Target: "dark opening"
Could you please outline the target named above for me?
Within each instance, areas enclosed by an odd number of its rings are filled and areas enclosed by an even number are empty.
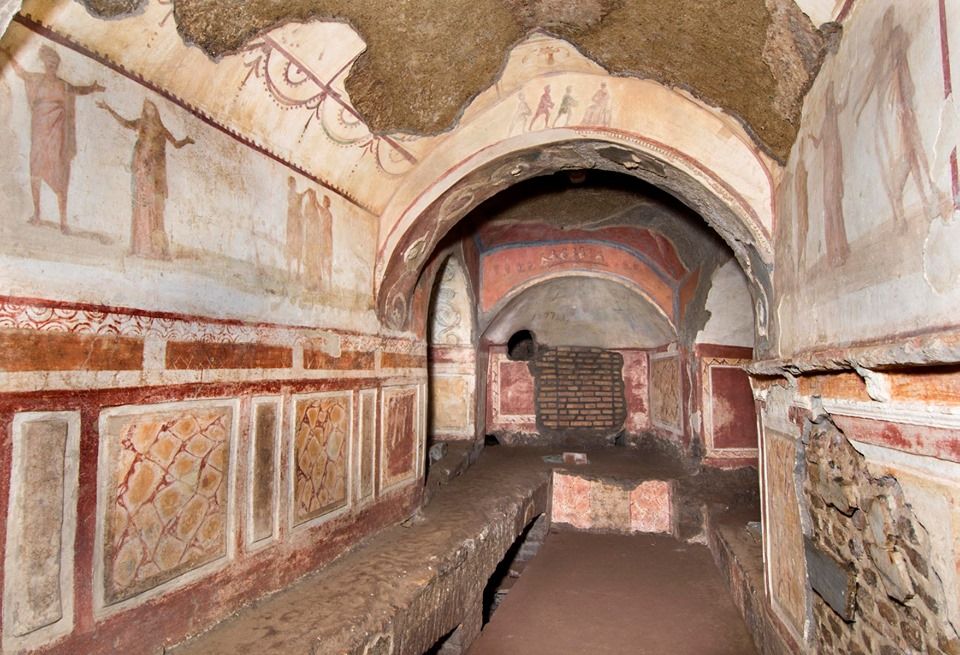
[[[507,348],[507,355],[510,360],[517,361],[531,361],[534,357],[536,353],[536,342],[533,333],[528,330],[520,330],[513,334],[508,341]]]
[[[507,552],[489,579],[483,593],[483,626],[488,623],[492,615],[508,592],[527,564],[537,552],[545,539],[549,526],[546,516],[541,514],[534,520],[529,523]]]

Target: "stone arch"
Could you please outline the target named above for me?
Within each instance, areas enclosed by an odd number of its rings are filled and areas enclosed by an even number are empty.
[[[378,254],[376,277],[377,312],[389,328],[402,329],[408,324],[412,293],[426,262],[443,236],[476,206],[504,189],[526,179],[565,170],[601,169],[630,175],[665,190],[699,213],[731,248],[750,281],[751,293],[758,309],[756,325],[758,353],[768,351],[773,340],[768,324],[773,254],[769,235],[773,222],[772,204],[751,202],[747,197],[772,199],[773,183],[769,171],[762,165],[767,188],[737,188],[705,162],[664,144],[635,134],[607,128],[579,128],[575,130],[550,130],[503,141],[474,153],[433,180],[391,222],[389,208],[384,225],[392,224]],[[729,147],[729,141],[718,138],[718,146]]]

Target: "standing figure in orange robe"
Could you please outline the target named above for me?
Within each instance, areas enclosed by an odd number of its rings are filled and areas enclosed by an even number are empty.
[[[70,84],[57,75],[61,59],[53,48],[45,45],[40,47],[38,55],[44,66],[44,72],[40,73],[25,71],[6,49],[0,51],[9,61],[14,71],[24,83],[31,116],[30,184],[34,211],[29,223],[40,224],[40,201],[41,183],[45,181],[58,200],[60,228],[63,233],[69,233],[67,222],[67,199],[71,164],[76,154],[75,97],[103,91],[104,87],[98,83],[80,86]]]
[[[306,288],[313,291],[328,291],[331,287],[333,246],[332,241],[332,228],[333,218],[330,209],[330,197],[324,194],[322,206],[318,201],[314,190],[310,188],[305,191],[302,218],[304,231],[303,246],[303,275]]]
[[[169,243],[164,224],[165,201],[168,193],[166,170],[166,146],[168,142],[178,149],[195,142],[189,137],[177,140],[162,123],[157,107],[149,100],[144,100],[141,116],[135,119],[125,119],[103,101],[97,105],[109,112],[121,125],[137,132],[132,161],[133,183],[133,201],[131,235],[131,253],[145,257],[161,259],[169,258]]]

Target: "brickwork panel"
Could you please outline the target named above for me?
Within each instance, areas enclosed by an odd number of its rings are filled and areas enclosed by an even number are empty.
[[[537,414],[538,427],[543,431],[608,434],[622,429],[627,417],[623,373],[623,357],[619,352],[587,347],[560,347],[541,351],[535,363]]]

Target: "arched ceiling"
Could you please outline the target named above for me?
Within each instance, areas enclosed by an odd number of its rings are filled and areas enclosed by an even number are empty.
[[[514,332],[525,328],[534,332],[539,343],[554,346],[562,345],[613,348],[655,348],[676,340],[676,333],[668,320],[652,302],[627,286],[602,278],[579,276],[569,276],[549,280],[528,289],[512,300],[491,323],[483,337],[494,343],[506,343]]]
[[[254,37],[283,23],[330,20],[350,23],[367,43],[367,49],[352,68],[345,85],[354,106],[374,133],[406,132],[433,135],[452,127],[469,101],[495,82],[504,65],[506,53],[529,32],[537,29],[564,39],[615,75],[649,78],[685,90],[739,118],[767,152],[784,161],[795,138],[803,96],[819,68],[827,32],[818,31],[793,0],[673,0],[423,0],[396,3],[377,0],[250,0],[240,3],[217,0],[171,0],[178,29],[187,43],[195,44],[214,59],[239,50]],[[141,10],[145,0],[81,0],[93,14],[114,17]],[[551,59],[557,54],[546,50],[539,55]]]

